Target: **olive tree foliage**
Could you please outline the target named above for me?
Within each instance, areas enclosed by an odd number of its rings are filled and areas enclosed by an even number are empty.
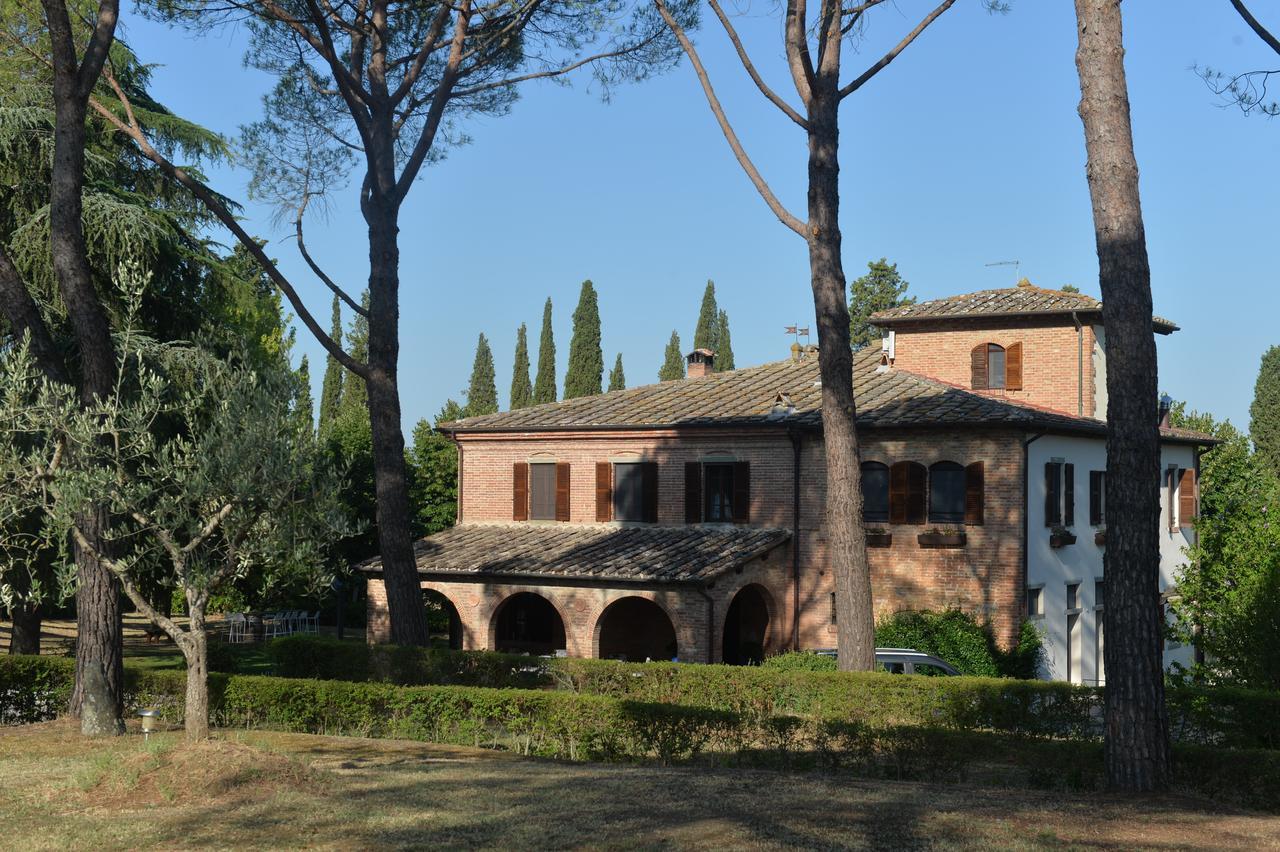
[[[338,477],[325,464],[309,427],[296,414],[296,375],[250,367],[236,358],[220,359],[201,348],[151,342],[126,328],[116,342],[121,353],[116,391],[90,408],[80,403],[72,387],[51,381],[36,368],[26,342],[6,351],[0,361],[0,518],[40,510],[49,521],[40,527],[47,539],[31,546],[60,546],[68,540],[89,551],[111,571],[134,606],[173,639],[187,662],[185,726],[189,738],[204,738],[208,732],[207,608],[211,597],[253,569],[268,584],[327,586],[331,575],[324,543],[347,532],[350,523],[338,499]],[[153,606],[138,580],[162,570],[185,596],[189,622],[182,626]],[[86,505],[104,504],[115,519],[101,546],[80,527]],[[59,582],[65,590],[73,576],[62,575]]]
[[[398,382],[399,328],[399,212],[424,165],[466,139],[463,123],[470,117],[504,115],[516,98],[518,84],[539,79],[559,80],[576,69],[589,69],[606,94],[614,83],[642,79],[674,62],[678,52],[661,19],[647,3],[618,0],[500,0],[454,3],[365,0],[336,4],[323,0],[153,0],[153,10],[162,18],[205,29],[233,23],[246,25],[252,38],[246,62],[274,76],[278,84],[265,100],[263,119],[247,128],[244,142],[254,170],[252,195],[272,203],[294,223],[297,245],[312,272],[370,324],[368,357],[359,360],[330,337],[303,303],[293,285],[258,247],[255,256],[290,300],[300,320],[337,361],[367,386],[378,504],[378,534],[393,640],[400,644],[426,644],[428,636],[413,552]],[[310,255],[303,240],[303,217],[309,205],[322,203],[343,187],[351,173],[358,175],[360,208],[368,227],[370,306],[365,310]],[[170,172],[190,186],[243,244],[248,237],[231,212],[190,174],[170,165]],[[120,127],[157,163],[164,160],[126,111],[115,115]],[[691,0],[681,18],[692,25]],[[440,235],[439,251],[448,245],[448,235]]]

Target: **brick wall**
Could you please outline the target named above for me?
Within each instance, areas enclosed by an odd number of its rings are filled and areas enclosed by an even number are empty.
[[[971,387],[971,351],[977,344],[994,343],[1004,347],[1021,341],[1023,347],[1023,390],[991,390],[977,392],[1047,407],[1073,415],[1077,413],[1078,397],[1083,404],[1083,416],[1094,417],[1096,406],[1094,351],[1094,332],[1090,325],[1083,326],[1083,384],[1080,380],[1079,342],[1074,322],[1068,316],[1061,318],[1025,317],[1004,319],[997,317],[895,326],[895,367],[967,388]]]
[[[707,588],[711,601],[692,588],[620,589],[573,583],[491,584],[436,580],[423,584],[448,596],[460,612],[466,648],[493,648],[493,618],[505,597],[520,591],[533,591],[553,602],[565,623],[567,650],[573,655],[596,656],[600,616],[609,604],[630,594],[659,602],[674,623],[682,659],[707,660],[709,624],[711,659],[720,660],[724,619],[734,595],[751,583],[765,590],[770,616],[767,650],[778,651],[791,646],[793,614],[799,609],[799,645],[810,649],[836,645],[830,595],[834,590],[824,536],[825,472],[821,440],[812,435],[803,442],[801,462],[800,583],[792,583],[792,546],[789,542]],[[1002,644],[1014,643],[1023,603],[1022,549],[1023,515],[1021,434],[1013,432],[916,430],[862,434],[864,461],[985,462],[985,525],[967,527],[968,543],[960,549],[925,549],[916,536],[931,526],[892,525],[892,547],[870,550],[877,617],[904,609],[959,607],[991,622]],[[793,448],[783,430],[692,430],[463,436],[461,521],[467,523],[512,522],[512,465],[535,458],[550,458],[571,464],[570,507],[572,523],[595,523],[595,462],[636,458],[659,463],[659,524],[684,523],[684,462],[726,455],[751,464],[751,525],[792,528]],[[378,579],[369,588],[369,640],[386,641],[385,593]]]

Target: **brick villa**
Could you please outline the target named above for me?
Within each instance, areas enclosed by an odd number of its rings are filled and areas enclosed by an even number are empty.
[[[463,420],[445,426],[460,452],[458,525],[415,544],[422,587],[449,611],[454,646],[613,658],[743,663],[785,650],[833,647],[835,614],[823,521],[825,485],[817,350],[795,346],[788,360],[727,372],[711,372],[714,354],[701,349],[689,355],[689,378]],[[900,307],[875,316],[887,334],[882,347],[855,354],[854,371],[876,617],[904,609],[961,608],[990,623],[1000,643],[1012,643],[1023,618],[1036,619],[1046,639],[1045,677],[1091,683],[1102,681],[1106,341],[1099,302],[1083,295],[1023,285]],[[1211,438],[1162,425],[1161,591],[1170,594],[1196,509],[1198,457]],[[377,560],[367,561],[370,642],[389,638],[384,590]],[[1170,647],[1165,660],[1186,660],[1191,649]],[[1155,332],[1172,334],[1175,324],[1155,317]]]

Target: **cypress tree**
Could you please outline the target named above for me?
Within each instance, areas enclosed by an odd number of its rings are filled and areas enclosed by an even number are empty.
[[[718,324],[719,314],[716,300],[714,282],[708,280],[702,301],[699,315],[694,335],[693,349],[706,349],[718,355],[719,339],[718,334],[719,328]]]
[[[344,369],[333,356],[329,355],[326,362],[319,412],[319,434],[325,435],[337,414],[340,402],[344,377]],[[337,345],[342,346],[342,335],[341,312],[339,299],[336,294],[333,299],[330,335]]]
[[[300,423],[304,423],[310,433],[314,433],[314,407],[311,389],[311,382],[308,357],[304,354],[301,359],[296,375],[298,382],[297,394],[295,401],[295,411]]]
[[[569,359],[564,388],[564,398],[569,399],[602,393],[602,381],[604,369],[597,295],[591,280],[583,281],[578,305],[573,316],[573,330],[570,344]]]
[[[468,417],[498,412],[497,394],[493,356],[488,342],[483,332],[479,336],[473,368],[467,394],[467,402],[464,415]]]
[[[679,380],[685,378],[685,362],[678,333],[674,329],[665,350],[664,362],[659,372],[658,377],[660,381],[666,381]]]
[[[527,327],[523,322],[519,328],[517,334],[510,398],[510,410],[522,409],[532,404],[533,400],[533,390],[530,380],[530,364],[527,341]]]
[[[608,391],[624,390],[626,386],[622,357],[621,353],[618,353],[615,364],[610,373]]]
[[[533,404],[539,404],[555,402],[557,398],[556,381],[556,357],[552,323],[552,302],[549,297],[545,302],[541,332],[538,366],[533,393]]]
[[[1275,475],[1280,476],[1280,346],[1272,346],[1262,357],[1260,370],[1255,386],[1255,395],[1250,410],[1250,435],[1257,451],[1267,467]]]
[[[891,264],[883,257],[877,261],[867,262],[868,273],[850,282],[850,318],[851,346],[856,350],[878,342],[881,337],[880,330],[870,323],[870,317],[873,313],[902,305],[915,304],[915,297],[906,295],[909,284],[898,271],[896,263]]]
[[[718,315],[717,332],[718,347],[713,365],[716,372],[735,370],[735,365],[730,332],[727,311],[721,310]]]
[[[338,408],[338,417],[369,419],[367,388],[365,383],[359,376],[344,376],[340,401]],[[347,352],[358,362],[368,362],[368,348],[369,328],[367,316],[357,313],[347,334]],[[369,304],[369,295],[366,289],[362,295],[362,305],[367,311]]]

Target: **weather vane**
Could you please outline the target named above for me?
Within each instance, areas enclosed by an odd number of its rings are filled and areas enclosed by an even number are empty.
[[[809,343],[810,331],[809,327],[800,327],[797,325],[786,326],[784,333],[791,334],[795,336],[796,345],[799,345],[799,338],[802,334],[806,339],[806,346]]]

